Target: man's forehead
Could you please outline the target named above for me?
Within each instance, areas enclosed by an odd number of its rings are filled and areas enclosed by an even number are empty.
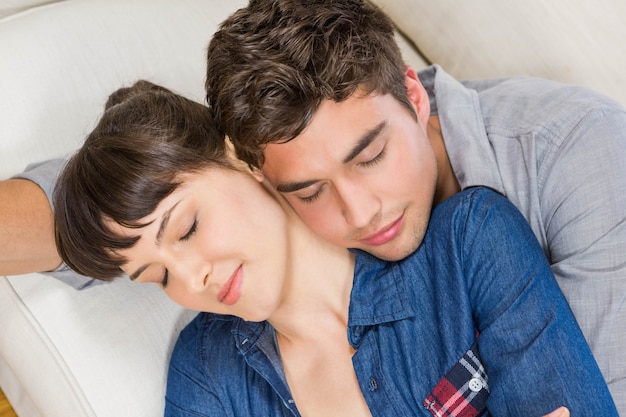
[[[279,180],[290,180],[294,178],[302,179],[302,175],[308,171],[321,172],[334,166],[346,163],[346,159],[354,158],[355,149],[358,152],[359,145],[367,141],[366,137],[378,134],[385,124],[388,101],[385,96],[370,95],[366,96],[355,95],[341,102],[325,101],[318,108],[307,127],[300,134],[290,141],[265,145],[263,171],[271,182]]]
[[[303,181],[310,171],[322,160],[326,159],[319,155],[320,151],[319,147],[313,146],[298,137],[288,142],[267,144],[264,150],[264,162],[262,168],[263,173],[273,186],[279,183],[286,182]]]

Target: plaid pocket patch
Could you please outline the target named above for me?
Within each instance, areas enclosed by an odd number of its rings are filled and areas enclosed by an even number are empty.
[[[472,346],[444,377],[440,381],[430,394],[426,398],[423,403],[424,407],[430,411],[433,416],[438,417],[476,417],[484,415],[486,411],[486,403],[489,393],[488,379],[479,355],[476,341]]]

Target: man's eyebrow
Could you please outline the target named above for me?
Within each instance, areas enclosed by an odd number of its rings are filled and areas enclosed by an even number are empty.
[[[341,161],[345,164],[348,163],[358,156],[359,154],[373,142],[380,133],[387,123],[384,120],[372,129],[365,133],[355,146],[346,157]]]
[[[155,242],[159,247],[161,239],[169,221],[173,211],[177,206],[181,202],[179,201],[175,204],[163,214],[156,237]],[[129,278],[134,281],[138,278],[149,265],[146,264],[137,269],[136,271],[131,274],[129,274]]]
[[[318,182],[318,180],[307,180],[309,181],[297,182],[291,182],[281,183],[276,185],[276,190],[282,193],[289,193],[297,191],[305,188]]]
[[[385,120],[372,129],[366,132],[346,157],[341,162],[345,164],[348,163],[358,156],[365,148],[374,141],[386,125]],[[307,180],[309,181],[295,182],[290,182],[280,183],[276,185],[276,190],[282,193],[291,193],[310,186],[319,181],[317,180]]]

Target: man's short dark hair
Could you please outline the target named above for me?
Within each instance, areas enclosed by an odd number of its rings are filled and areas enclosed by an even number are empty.
[[[394,27],[389,17],[370,3],[360,0],[251,0],[248,6],[237,11],[225,21],[214,35],[208,47],[206,84],[207,102],[212,109],[219,129],[231,138],[240,158],[252,166],[262,167],[264,144],[289,141],[302,132],[323,100],[342,101],[354,94],[390,94],[414,114],[404,82],[405,65],[394,36]]]

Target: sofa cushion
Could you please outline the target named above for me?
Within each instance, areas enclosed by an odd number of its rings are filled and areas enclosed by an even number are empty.
[[[9,386],[5,389],[18,413],[23,412],[25,405],[38,411],[40,416],[153,416],[162,415],[164,404],[165,381],[168,359],[179,332],[195,314],[176,305],[155,285],[140,285],[124,280],[80,292],[70,289],[63,283],[41,275],[33,274],[0,279],[0,319],[3,331],[0,340],[0,350],[3,360],[14,375],[9,381],[21,381],[21,387]],[[35,416],[32,411],[20,415]]]

